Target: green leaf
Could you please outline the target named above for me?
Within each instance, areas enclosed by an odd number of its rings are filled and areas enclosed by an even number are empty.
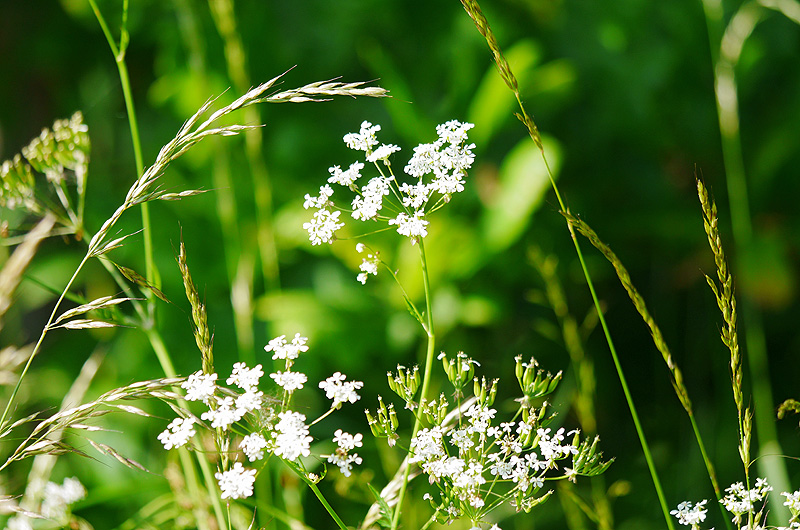
[[[392,512],[390,507],[386,501],[381,497],[379,493],[371,484],[367,483],[367,486],[375,498],[380,510],[380,518],[376,521],[379,526],[386,528],[390,528],[392,524]]]
[[[541,204],[550,187],[549,176],[540,151],[528,137],[518,143],[506,157],[499,170],[497,188],[493,195],[488,199],[485,213],[482,219],[481,230],[485,248],[493,252],[499,252],[507,248],[519,239],[525,230],[532,215]],[[548,162],[555,179],[560,168],[561,152],[559,144],[552,139],[543,136],[543,143]]]

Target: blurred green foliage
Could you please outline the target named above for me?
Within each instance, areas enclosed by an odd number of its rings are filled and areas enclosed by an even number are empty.
[[[485,375],[504,378],[503,397],[513,396],[513,357],[532,355],[553,372],[571,366],[538,275],[527,257],[531,244],[557,256],[569,306],[580,323],[592,304],[536,150],[513,115],[514,99],[496,73],[485,43],[457,2],[351,0],[280,2],[237,1],[235,15],[253,85],[297,65],[284,79],[284,87],[341,76],[344,81],[374,80],[393,94],[390,100],[360,99],[258,108],[264,123],[262,153],[273,189],[274,221],[280,268],[280,290],[267,288],[256,272],[253,289],[254,351],[238,351],[229,279],[241,256],[225,254],[227,233],[219,218],[218,174],[230,180],[242,240],[255,239],[252,173],[242,138],[213,140],[193,150],[168,169],[163,185],[173,189],[204,188],[212,193],[153,206],[153,238],[162,290],[173,303],[159,305],[158,322],[178,371],[187,375],[200,367],[175,256],[181,228],[193,277],[207,304],[220,373],[238,359],[270,364],[261,347],[271,337],[298,331],[310,338],[311,351],[299,365],[314,382],[337,370],[367,382],[363,399],[345,420],[354,430],[367,428],[359,410],[387,391],[382,373],[423,354],[422,338],[395,286],[385,277],[362,286],[354,281],[359,258],[349,242],[311,248],[301,227],[306,218],[301,196],[316,190],[333,164],[349,164],[351,155],[340,139],[366,119],[382,125],[381,140],[403,146],[402,161],[417,143],[433,139],[435,125],[451,118],[474,122],[477,159],[466,192],[434,216],[427,241],[440,350],[466,352],[481,361]],[[695,174],[702,175],[715,193],[725,234],[729,223],[707,31],[700,2],[545,0],[486,0],[482,6],[519,80],[526,106],[534,113],[569,209],[585,218],[625,262],[681,366],[722,483],[739,480],[735,441],[735,411],[730,395],[726,353],[717,335],[721,320],[701,272],[713,273],[694,187]],[[88,181],[87,226],[94,231],[113,212],[136,176],[122,96],[114,61],[87,1],[62,2],[0,2],[0,161],[10,158],[44,127],[81,109],[93,140]],[[798,395],[800,337],[797,333],[800,168],[800,29],[774,14],[748,39],[738,71],[742,138],[758,252],[734,269],[739,289],[763,308],[775,402]],[[140,0],[131,4],[127,58],[147,164],[201,104],[231,87],[223,41],[204,2]],[[690,430],[648,333],[602,255],[585,252],[671,501],[712,496]],[[134,381],[162,376],[146,338],[135,329],[53,333],[23,387],[25,411],[56,406],[94,348],[109,350],[89,395]],[[617,460],[605,476],[606,486],[624,494],[613,501],[617,528],[657,529],[663,523],[604,340],[591,332],[586,348],[595,365],[597,426],[605,454]],[[115,527],[168,488],[166,480],[102,461],[61,458],[56,475],[78,475],[91,493],[78,512],[98,528]],[[118,416],[106,426],[122,432],[104,434],[102,440],[160,474],[167,458],[154,439],[164,422]],[[33,282],[23,282],[0,337],[0,346],[35,341],[55,298]],[[27,275],[60,290],[84,252],[74,241],[52,239],[45,244]],[[396,267],[412,298],[422,298],[416,250],[384,234],[372,241]],[[551,500],[531,517],[517,517],[502,528],[563,528],[559,503]],[[116,292],[113,284],[95,263],[76,289],[90,299]],[[115,253],[117,262],[143,269],[140,236]],[[786,454],[800,455],[796,423],[779,423]],[[3,479],[4,493],[20,492],[27,471],[19,468]],[[114,32],[118,25],[121,1],[98,2]],[[389,459],[382,470],[377,449],[367,449],[365,461],[378,472],[394,472]],[[124,234],[136,231],[142,222],[133,213],[122,219]],[[366,504],[371,498],[363,485],[348,492]],[[364,510],[358,505],[343,518],[355,522]],[[166,407],[144,404],[153,413],[169,417]],[[556,396],[556,407],[569,405],[568,391]],[[796,463],[788,466],[796,487],[800,476]],[[220,99],[225,102],[239,95],[232,87]],[[324,408],[309,391],[309,407]],[[377,488],[386,477],[370,479]]]

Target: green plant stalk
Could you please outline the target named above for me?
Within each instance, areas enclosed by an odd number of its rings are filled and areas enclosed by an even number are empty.
[[[552,187],[562,211],[568,211],[557,186],[546,156],[539,131],[533,120],[528,114],[522,102],[517,81],[492,32],[488,22],[476,0],[461,0],[462,5],[475,23],[478,30],[484,37],[492,52],[501,77],[514,94],[522,114],[516,114],[526,127],[533,142],[539,149]],[[580,264],[598,314],[601,325],[635,426],[667,526],[671,530],[675,530],[656,469],[630,393],[606,322],[578,241],[571,224],[567,224]]]
[[[91,6],[115,59],[118,70],[127,112],[133,147],[137,176],[143,174],[144,166],[138,125],[125,58],[125,54],[128,42],[127,21],[128,0],[123,1],[123,21],[119,48],[116,44],[105,20],[97,6],[95,0],[89,0]],[[147,318],[143,320],[146,334],[155,352],[164,373],[169,377],[174,377],[176,373],[170,357],[169,353],[154,326],[155,301],[152,296],[148,296]],[[148,202],[146,201],[141,204],[145,258],[145,276],[149,284],[156,285],[150,226],[150,215]],[[196,474],[187,453],[184,449],[181,453],[181,463],[190,485],[189,490],[197,495],[196,500],[200,499],[199,488]],[[198,453],[197,458],[205,479],[207,491],[212,492],[216,489],[208,462]],[[225,521],[219,499],[211,494],[212,502],[219,527],[224,529]],[[197,523],[200,528],[208,528],[204,517],[199,517]],[[68,291],[72,281],[64,291]],[[85,262],[86,258],[81,263],[80,269]]]
[[[435,347],[435,334],[433,325],[432,300],[426,256],[424,247],[423,238],[419,238],[417,243],[420,254],[422,272],[426,306],[426,323],[424,327],[427,337],[427,343],[425,365],[422,381],[422,387],[420,395],[420,404],[427,399],[431,376]],[[398,499],[392,519],[391,530],[397,530],[403,502],[408,485],[411,466],[409,464],[405,471],[403,481],[398,495]],[[415,436],[419,430],[421,423],[421,415],[416,415],[411,438]]]
[[[307,484],[326,510],[331,516],[341,530],[348,530],[347,526],[341,519],[318,488],[316,483],[307,478],[303,473],[297,473]]]
[[[253,196],[255,200],[256,240],[258,246],[256,250],[261,256],[261,270],[265,286],[270,290],[278,289],[280,285],[278,254],[273,226],[272,183],[262,153],[262,131],[255,127],[245,132],[245,142],[246,154],[252,173]],[[247,69],[247,57],[236,24],[234,9],[234,0],[209,0],[215,24],[224,42],[225,57],[229,75],[239,92],[246,92],[251,85]],[[259,110],[253,106],[243,109],[246,123],[260,123]]]
[[[722,19],[714,3],[709,0],[702,0],[708,30],[715,84],[714,88],[717,107],[725,176],[728,191],[734,243],[741,257],[752,251],[753,232],[739,123],[737,87],[735,71],[743,45],[763,16],[767,2],[749,2],[740,7],[731,19],[725,31],[721,31]],[[758,472],[768,478],[772,486],[778,491],[790,491],[788,473],[782,460],[776,456],[782,454],[775,425],[773,394],[768,374],[768,358],[762,316],[749,297],[742,296],[742,315],[746,324],[745,341],[752,388],[755,423],[759,446]],[[777,496],[769,496],[770,520],[788,520],[790,513]],[[796,19],[777,4],[772,7],[797,23]]]

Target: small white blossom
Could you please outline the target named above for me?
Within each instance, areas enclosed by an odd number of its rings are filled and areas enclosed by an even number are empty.
[[[279,420],[274,429],[279,433],[275,438],[275,445],[274,454],[287,460],[294,461],[300,456],[309,456],[310,452],[310,443],[312,439],[309,435],[308,427],[304,423],[306,418],[303,414],[291,411],[278,413]]]
[[[248,368],[245,363],[239,362],[234,364],[232,374],[227,380],[227,384],[235,384],[243,390],[247,391],[254,388],[258,385],[260,379],[264,374],[261,363],[252,368]]]
[[[264,456],[264,450],[267,446],[267,441],[263,436],[257,433],[253,433],[244,437],[239,446],[251,462],[262,459]]]
[[[180,447],[187,443],[190,438],[196,434],[194,427],[195,422],[195,418],[175,418],[168,426],[166,430],[159,434],[157,438],[164,446],[167,451],[174,448]]]
[[[367,121],[363,121],[359,133],[349,133],[342,138],[348,147],[355,150],[368,151],[374,146],[378,144],[375,134],[382,129],[380,125],[373,125]]]
[[[412,244],[415,242],[416,238],[427,236],[427,229],[428,221],[422,219],[424,212],[420,211],[416,211],[413,217],[409,217],[406,213],[402,212],[394,219],[389,220],[389,225],[397,225],[397,232],[412,239]]]
[[[676,510],[672,510],[670,514],[678,518],[679,524],[688,526],[692,526],[693,530],[699,528],[699,524],[705,520],[707,511],[705,507],[707,500],[703,500],[694,506],[688,500],[679,504]]]
[[[340,448],[346,451],[352,450],[357,447],[362,447],[363,443],[363,435],[359,433],[352,435],[337,428],[334,435],[333,441],[337,443]]]
[[[62,485],[52,482],[47,482],[44,492],[43,501],[41,507],[41,514],[46,518],[59,520],[65,517],[68,506],[82,499],[86,496],[86,490],[77,478],[72,477],[65,479]]]
[[[362,285],[366,283],[369,274],[376,275],[378,274],[378,266],[380,261],[377,255],[372,254],[368,254],[367,258],[362,258],[362,263],[359,268],[362,272],[357,275],[357,279]]]
[[[268,352],[273,351],[272,360],[282,359],[291,361],[297,358],[301,352],[308,351],[308,346],[306,345],[308,338],[300,336],[300,334],[296,333],[290,344],[285,339],[285,334],[271,340],[264,349]]]
[[[399,186],[399,191],[403,194],[402,198],[402,202],[405,207],[417,210],[421,208],[428,200],[431,190],[427,184],[421,182],[411,185],[412,184],[404,183]]]
[[[288,393],[292,393],[296,390],[303,388],[304,383],[307,382],[307,377],[304,373],[288,371],[284,372],[279,371],[270,375],[271,378]]]
[[[215,429],[218,428],[225,430],[232,424],[241,419],[244,413],[235,404],[233,397],[228,396],[223,398],[217,397],[216,400],[218,405],[216,409],[205,412],[201,415],[201,419],[212,422],[211,427]]]
[[[395,152],[400,151],[400,147],[390,144],[383,144],[370,153],[366,158],[368,162],[375,162],[379,160],[386,160],[391,154]]]
[[[314,215],[311,221],[303,224],[303,228],[308,231],[310,242],[314,245],[319,245],[323,243],[331,243],[336,231],[344,226],[344,223],[339,222],[340,211],[330,212],[324,209],[320,209]]]
[[[263,401],[263,392],[259,391],[255,388],[251,388],[237,398],[235,402],[238,416],[242,417],[245,414],[260,409]]]
[[[185,398],[188,401],[202,401],[207,404],[210,399],[213,395],[216,388],[216,381],[218,377],[216,373],[206,374],[201,370],[189,376],[190,377],[180,386],[187,391]]]
[[[355,183],[356,180],[361,177],[360,171],[364,168],[364,164],[360,162],[353,162],[346,171],[342,171],[339,165],[329,168],[329,172],[331,175],[328,180],[329,183],[335,183],[344,186],[350,186]]]
[[[371,178],[366,186],[361,189],[361,195],[354,198],[351,204],[353,210],[351,214],[353,218],[364,221],[374,219],[382,208],[383,197],[389,195],[391,191],[389,183],[390,179],[381,176]]]
[[[799,490],[792,493],[782,492],[781,495],[785,496],[786,500],[784,503],[785,506],[789,507],[793,514],[800,513],[800,490]]]
[[[337,408],[342,404],[347,402],[354,403],[361,398],[356,391],[364,386],[362,381],[345,381],[346,376],[336,371],[332,376],[328,377],[325,381],[319,383],[319,388],[323,389],[326,393],[326,397],[333,401],[331,408]]]
[[[246,498],[252,496],[256,470],[244,468],[240,462],[236,462],[230,470],[221,473],[219,472],[215,473],[215,477],[217,478],[221,492],[221,498],[224,499],[228,498],[233,499]]]
[[[304,209],[316,208],[317,209],[324,209],[328,207],[330,203],[330,198],[334,192],[330,186],[326,184],[320,188],[318,197],[313,197],[308,194],[305,195]]]

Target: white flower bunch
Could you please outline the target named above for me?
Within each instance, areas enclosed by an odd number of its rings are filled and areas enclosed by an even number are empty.
[[[720,501],[724,508],[733,515],[732,521],[738,528],[752,530],[756,530],[765,528],[761,523],[763,518],[764,508],[767,496],[773,489],[764,478],[758,478],[753,488],[748,488],[741,482],[734,483],[725,490],[726,494]],[[677,517],[680,524],[692,527],[692,530],[700,530],[699,522],[704,522],[707,510],[703,507],[707,501],[703,500],[693,507],[691,502],[686,501],[679,504],[677,509],[670,512],[673,516]],[[777,530],[800,530],[800,490],[791,493],[787,492],[780,493],[787,499],[783,504],[788,507],[791,513],[791,517],[786,527],[777,527]]]
[[[411,239],[412,244],[427,236],[428,215],[448,202],[453,194],[463,191],[467,171],[474,163],[473,144],[467,144],[467,133],[474,125],[453,120],[437,126],[436,130],[438,137],[434,142],[418,145],[404,169],[411,182],[398,183],[389,157],[401,149],[396,145],[379,143],[375,134],[382,128],[364,120],[358,133],[350,133],[344,136],[344,142],[351,149],[363,152],[365,162],[373,164],[378,173],[367,180],[361,175],[366,163],[359,161],[354,162],[344,171],[339,165],[329,168],[328,183],[320,187],[318,196],[305,195],[304,209],[317,209],[311,220],[303,225],[313,246],[333,242],[336,231],[345,226],[340,217],[343,210],[356,220],[384,222],[396,228],[397,232]],[[347,208],[339,207],[333,200],[334,190],[330,184],[346,187],[355,194]],[[371,253],[362,263],[358,279],[363,285],[369,274],[377,274],[378,256]]]
[[[221,454],[221,469],[215,475],[219,485],[222,499],[235,499],[251,497],[258,470],[244,467],[238,453],[233,453],[233,463],[229,466],[230,454],[223,448],[237,447],[249,462],[260,462],[267,455],[273,455],[281,459],[293,470],[305,478],[317,482],[319,478],[308,473],[301,458],[310,456],[312,438],[308,428],[346,403],[354,403],[361,398],[357,391],[364,385],[361,381],[348,381],[345,375],[337,372],[319,384],[331,401],[330,410],[308,425],[305,414],[290,409],[293,393],[302,388],[307,381],[307,375],[292,369],[300,354],[308,350],[307,339],[298,333],[289,342],[284,335],[271,340],[265,347],[265,352],[272,352],[272,360],[284,360],[283,369],[269,375],[279,389],[280,399],[266,398],[259,385],[264,372],[260,364],[250,368],[244,363],[236,363],[225,383],[238,387],[238,391],[216,385],[218,374],[198,371],[187,378],[181,386],[186,392],[186,401],[202,401],[208,408],[199,419],[187,410],[180,410],[181,417],[174,419],[158,437],[167,450],[184,446],[196,435],[198,426],[213,431]],[[332,439],[339,447],[333,455],[319,455],[337,466],[345,476],[350,476],[353,464],[360,464],[363,460],[353,450],[362,445],[362,434],[353,435],[337,429]]]
[[[601,462],[602,455],[596,452],[597,438],[591,444],[581,440],[578,430],[566,432],[564,428],[552,429],[548,427],[556,415],[549,414],[546,401],[537,411],[522,398],[520,408],[510,421],[500,422],[493,404],[497,390],[498,381],[487,382],[473,377],[476,362],[461,352],[453,360],[443,354],[439,356],[449,380],[456,390],[456,402],[451,404],[443,393],[435,400],[423,401],[418,405],[411,403],[419,382],[418,370],[409,370],[399,365],[397,374],[388,374],[390,387],[422,421],[423,426],[412,436],[409,446],[409,463],[416,464],[438,490],[438,497],[428,492],[423,496],[434,508],[438,520],[443,523],[461,518],[469,519],[475,524],[482,522],[487,514],[508,500],[518,510],[529,511],[548,497],[553,491],[540,492],[546,480],[566,479],[574,481],[578,475],[591,476],[604,472],[611,462]],[[387,408],[381,399],[376,415],[365,411],[374,436],[389,438],[390,444],[396,441],[397,418],[393,408]],[[531,399],[539,397],[555,389],[555,385],[546,384],[543,391],[530,396],[531,389],[524,377],[520,382],[524,394]],[[462,389],[471,379],[475,398],[463,400]],[[556,380],[560,377],[538,373],[533,378]],[[518,365],[536,366],[535,362],[523,363],[518,359]]]

